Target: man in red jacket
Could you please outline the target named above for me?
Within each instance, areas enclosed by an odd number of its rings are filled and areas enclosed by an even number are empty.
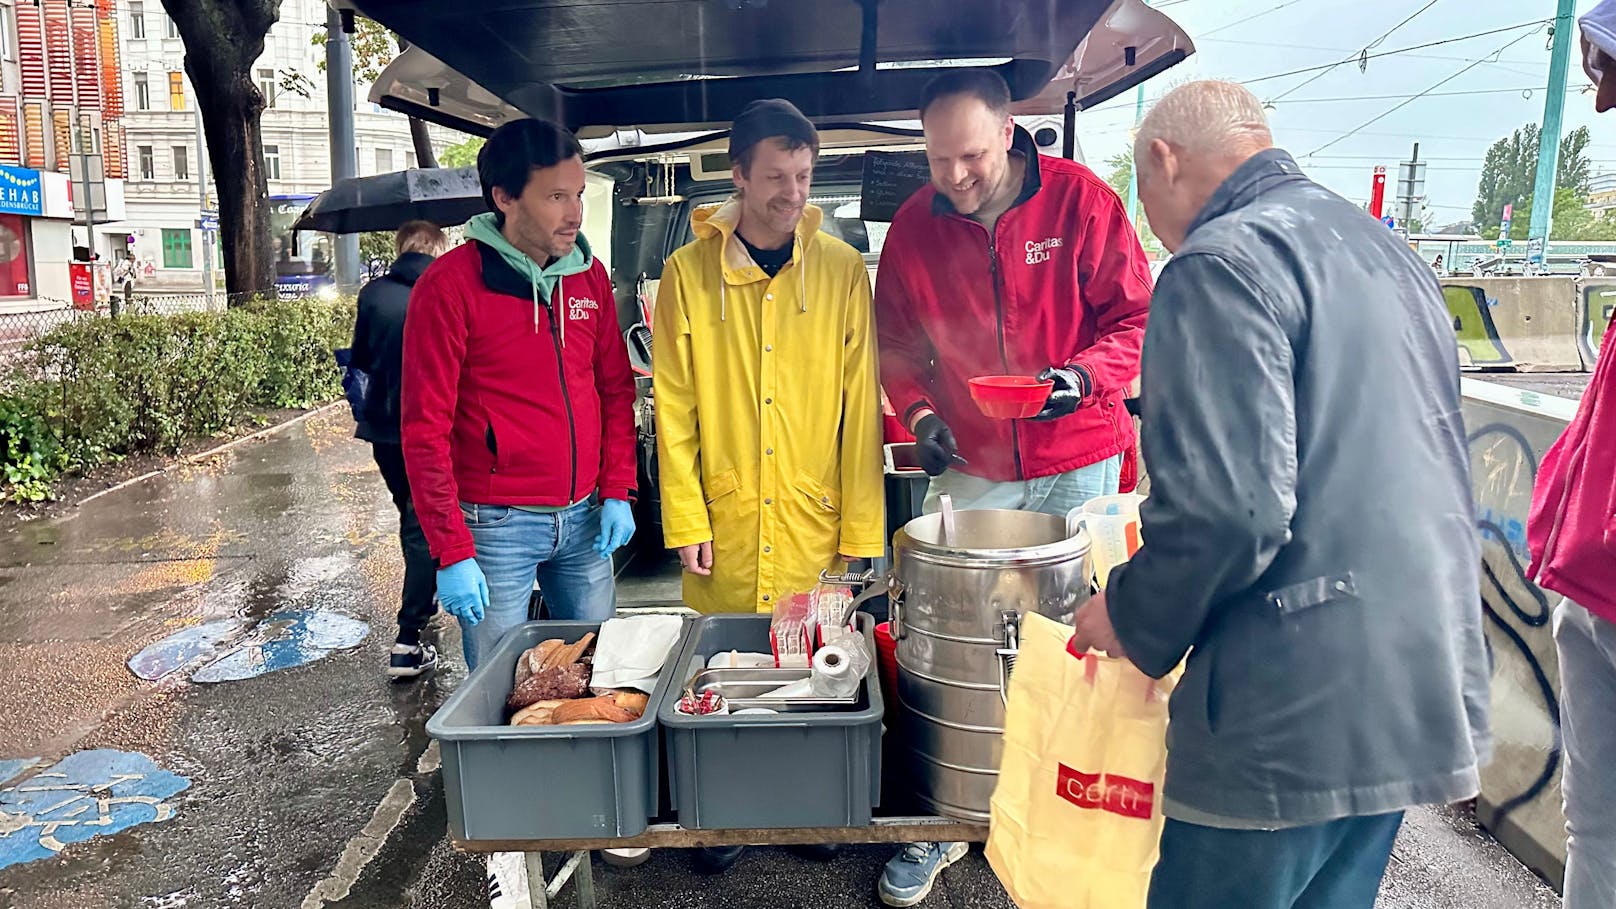
[[[1137,376],[1152,281],[1136,232],[1114,190],[1079,163],[1040,156],[1030,136],[1010,118],[1011,91],[997,73],[962,69],[937,77],[924,92],[921,109],[932,182],[901,206],[886,237],[875,293],[882,386],[900,417],[914,432],[922,465],[932,477],[923,509],[934,512],[940,494],[949,494],[957,507],[1023,509],[1062,515],[1090,498],[1117,492],[1124,453],[1132,450],[1136,433],[1123,399]],[[879,888],[886,905],[911,906],[925,898],[941,869],[964,855],[965,843],[912,844],[888,864]],[[1054,382],[1045,407],[1031,420],[990,420],[972,402],[967,381],[985,375],[1037,376]]]
[[[470,241],[438,259],[416,283],[405,325],[401,440],[414,503],[438,570],[438,601],[461,622],[467,667],[474,668],[508,630],[526,620],[535,574],[553,618],[602,622],[616,609],[611,554],[634,533],[630,504],[636,474],[632,376],[617,321],[611,281],[580,231],[586,178],[580,146],[572,134],[545,121],[520,120],[495,130],[477,157],[480,180],[491,212],[472,218],[465,231]]]
[[[1616,789],[1611,770],[1616,761],[1616,328],[1606,328],[1595,371],[1570,425],[1545,455],[1538,472],[1527,530],[1532,562],[1529,573],[1541,587],[1564,595],[1551,620],[1560,669],[1560,722],[1565,759],[1562,791],[1568,831],[1563,893],[1565,909],[1616,907]],[[1598,88],[1595,107],[1601,113],[1616,107],[1616,0],[1606,0],[1580,19],[1585,72]]]

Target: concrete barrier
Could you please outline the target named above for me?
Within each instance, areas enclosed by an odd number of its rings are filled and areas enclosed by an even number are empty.
[[[1514,369],[1520,371],[1578,371],[1584,368],[1579,336],[1577,279],[1568,277],[1504,278],[1451,277],[1443,279],[1444,293],[1458,340],[1461,366],[1468,369]]]
[[[1562,767],[1558,703],[1558,664],[1549,621],[1559,597],[1532,584],[1525,575],[1529,559],[1524,535],[1538,463],[1575,413],[1574,401],[1468,379],[1463,382],[1463,412],[1469,435],[1473,487],[1483,547],[1482,596],[1491,666],[1492,723],[1495,745],[1493,761],[1483,770],[1478,818],[1512,854],[1558,888],[1563,877],[1565,856],[1560,784]]]

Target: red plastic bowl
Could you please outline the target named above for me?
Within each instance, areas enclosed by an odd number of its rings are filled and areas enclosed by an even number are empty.
[[[1036,415],[1047,401],[1053,382],[1026,376],[983,376],[968,380],[971,396],[982,412],[990,418],[1005,419],[1027,418]]]

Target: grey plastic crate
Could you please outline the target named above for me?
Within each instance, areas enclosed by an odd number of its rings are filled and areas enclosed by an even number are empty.
[[[879,804],[883,705],[874,667],[862,682],[856,709],[831,712],[690,717],[676,712],[677,692],[665,699],[657,713],[667,741],[670,790],[680,825],[690,829],[710,829],[861,826],[870,824],[873,808]],[[768,652],[769,615],[709,615],[695,620],[688,634],[675,684],[681,689],[697,668],[720,651]],[[857,625],[874,660],[873,621],[861,613]]]
[[[513,727],[505,724],[505,701],[511,689],[517,656],[541,641],[556,637],[573,643],[601,623],[542,621],[526,623],[512,630],[428,722],[427,733],[440,742],[450,832],[458,840],[532,839],[631,836],[641,833],[658,810],[660,749],[656,717],[659,707],[682,678],[675,679],[691,625],[687,621],[640,719],[622,724]]]

